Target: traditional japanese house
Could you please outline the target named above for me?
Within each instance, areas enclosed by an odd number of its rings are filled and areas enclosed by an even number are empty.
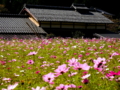
[[[77,36],[78,37],[83,36],[87,38],[99,37],[103,37],[120,38],[120,36],[119,34],[108,31],[106,27],[107,24],[113,24],[113,22],[102,14],[103,11],[93,8],[89,8],[87,7],[83,4],[75,4],[73,3],[70,7],[56,6],[39,5],[35,5],[25,4],[21,11],[20,11],[19,15],[10,14],[8,15],[4,14],[0,14],[0,36],[11,36],[16,35],[20,37],[26,36],[27,37],[31,36],[36,37],[34,36],[41,37],[48,35],[67,37],[73,37]]]
[[[39,27],[43,28],[48,34],[52,33],[58,36],[68,37],[73,35],[74,34],[78,34],[80,30],[80,34],[82,31],[82,35],[85,34],[85,37],[94,37],[95,33],[106,33],[110,32],[106,30],[106,25],[112,23],[114,23],[113,22],[99,12],[95,10],[97,9],[92,9],[87,7],[83,4],[72,4],[71,7],[52,6],[40,5],[31,5],[25,4],[23,8],[20,12],[20,14],[22,14],[29,15],[31,20],[33,23],[37,23]]]
[[[0,37],[7,38],[11,38],[16,36],[20,38],[29,38],[34,37],[38,36],[36,37],[41,37],[46,35],[46,33],[42,28],[37,26],[35,23],[31,22],[31,19],[30,21],[29,16],[25,15],[21,15],[9,14],[0,14]]]

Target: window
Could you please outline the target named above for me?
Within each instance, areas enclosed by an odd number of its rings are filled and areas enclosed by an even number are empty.
[[[97,24],[96,30],[97,29],[105,29],[105,24]]]
[[[62,21],[62,26],[60,27],[65,28],[73,28],[73,23],[63,22]]]
[[[92,24],[87,24],[87,29],[95,29],[96,28],[96,24],[90,23]]]
[[[51,28],[60,28],[60,22],[51,22]]]
[[[74,26],[75,29],[85,29],[85,23],[75,23]]]
[[[41,22],[40,25],[41,27],[46,28],[50,28],[50,22]]]

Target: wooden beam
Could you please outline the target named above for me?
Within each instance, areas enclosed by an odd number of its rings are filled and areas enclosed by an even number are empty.
[[[25,11],[32,17],[37,21],[38,21],[36,17],[26,8],[25,7]]]
[[[37,26],[39,26],[39,22],[38,22],[31,17],[28,18]]]

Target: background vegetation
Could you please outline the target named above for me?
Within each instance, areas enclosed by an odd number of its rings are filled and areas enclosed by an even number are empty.
[[[12,13],[18,13],[21,9],[25,3],[28,4],[35,4],[48,5],[52,5],[65,6],[69,6],[73,3],[83,3],[87,5],[89,7],[91,6],[99,8],[107,11],[114,14],[118,17],[120,17],[120,11],[117,9],[120,8],[119,1],[117,0],[114,1],[110,0],[68,0],[67,3],[63,0],[0,0],[0,4],[4,4],[7,9]]]

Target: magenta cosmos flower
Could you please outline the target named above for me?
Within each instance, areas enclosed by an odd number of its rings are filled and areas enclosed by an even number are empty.
[[[39,71],[34,72],[37,74],[38,74],[41,72]]]
[[[62,75],[62,74],[67,72],[69,69],[70,68],[65,65],[67,64],[65,64],[58,66],[58,68],[54,71],[56,72],[56,76]]]
[[[111,71],[105,75],[108,77],[109,77],[117,75],[117,73],[113,71]]]
[[[89,83],[89,80],[88,79],[84,79],[83,78],[82,83],[87,84]]]
[[[31,51],[28,55],[28,56],[31,55],[36,55],[38,53],[34,51],[32,53]]]
[[[54,73],[49,73],[45,75],[44,74],[43,79],[44,81],[50,83],[51,84],[55,83],[53,81],[55,77]]]
[[[34,61],[33,60],[29,60],[28,59],[27,64],[34,64]]]
[[[5,65],[7,63],[4,61],[0,61],[0,64]]]
[[[113,77],[117,75],[120,75],[120,71],[117,72],[111,71],[105,75],[108,77]]]

